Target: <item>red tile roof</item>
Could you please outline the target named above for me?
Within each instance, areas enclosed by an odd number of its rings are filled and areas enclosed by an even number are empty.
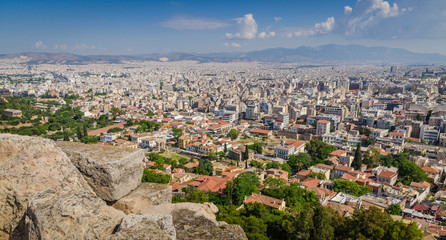
[[[272,131],[270,130],[256,129],[254,129],[250,132],[252,133],[267,134],[268,134]]]
[[[260,203],[267,206],[278,209],[281,209],[282,207],[283,200],[278,199],[267,196],[261,194],[253,193],[253,194],[245,199],[244,203]]]
[[[384,171],[381,171],[378,176],[379,177],[390,179],[396,177],[398,174],[394,172],[390,171],[386,171],[388,170]]]
[[[330,155],[337,156],[345,155],[347,152],[343,150],[339,149],[338,150],[334,150],[334,151],[330,153]]]
[[[308,178],[301,182],[302,184],[303,185],[308,188],[313,188],[318,187],[321,181],[320,179]]]

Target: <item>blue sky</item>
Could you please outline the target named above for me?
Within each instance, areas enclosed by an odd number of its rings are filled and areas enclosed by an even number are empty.
[[[130,0],[124,1],[106,0],[102,1],[42,0],[37,1],[1,0],[0,5],[0,53],[15,53],[29,51],[58,52],[71,52],[79,54],[132,54],[178,52],[237,52],[279,47],[293,48],[301,46],[316,46],[326,44],[360,44],[370,46],[383,46],[404,48],[416,52],[437,53],[446,54],[446,0],[340,0],[240,1],[224,0],[154,1]]]

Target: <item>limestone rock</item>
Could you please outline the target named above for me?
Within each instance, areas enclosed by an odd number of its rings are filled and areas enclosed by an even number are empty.
[[[140,215],[130,214],[125,217],[122,221],[120,225],[116,234],[110,236],[108,239],[127,239],[131,238],[136,239],[166,239],[165,236],[167,234],[169,240],[176,240],[176,232],[173,223],[171,215],[151,214]],[[152,228],[157,230],[155,236],[154,232],[146,230]],[[156,224],[163,233],[159,233],[161,232],[152,224]]]
[[[57,188],[68,187],[72,189],[83,189],[91,191],[87,183],[65,154],[56,147],[54,141],[47,139],[32,137],[7,134],[0,134],[0,239],[21,239],[24,233],[24,214],[27,207],[28,199],[37,192],[50,188]]]
[[[172,197],[172,190],[171,186],[163,184],[150,183],[144,182],[126,196],[118,200],[113,206],[127,214],[132,213],[138,213],[142,210],[152,206],[167,203],[171,203]]]
[[[61,142],[58,145],[68,156],[84,177],[98,196],[104,200],[109,201],[115,201],[126,195],[140,184],[143,172],[143,168],[142,163],[144,158],[144,154],[143,150],[136,150],[124,147],[104,146],[71,142]]]
[[[112,235],[107,236],[104,240],[171,240],[170,236],[164,231],[160,229],[157,223],[148,219],[143,219],[137,224],[133,225],[128,228],[125,228]]]
[[[182,240],[186,240],[198,239],[203,240],[216,239],[220,240],[227,239],[247,239],[246,235],[241,227],[237,225],[232,225],[216,221],[215,213],[218,212],[218,208],[212,203],[199,204],[195,203],[179,203],[175,204],[163,204],[145,209],[140,213],[145,214],[172,214],[174,226],[176,231],[177,239]]]
[[[30,199],[28,206],[26,218],[28,234],[28,239],[101,239],[113,233],[114,229],[119,225],[125,214],[118,210],[106,205],[106,203],[91,192],[82,190],[76,191],[67,188],[60,191],[55,189],[48,189],[38,193]]]

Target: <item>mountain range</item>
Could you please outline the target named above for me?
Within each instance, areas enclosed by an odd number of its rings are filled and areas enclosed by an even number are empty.
[[[312,64],[372,63],[381,64],[437,64],[446,63],[446,56],[439,54],[416,53],[406,50],[398,48],[376,47],[369,47],[358,45],[340,45],[331,44],[315,47],[308,47],[304,46],[292,49],[284,48],[273,48],[262,50],[246,52],[218,53],[208,53],[204,54],[190,53],[145,54],[135,55],[78,55],[70,53],[54,53],[30,52],[15,54],[0,54],[0,59],[11,59],[23,57],[27,58],[26,64],[78,64],[101,63],[119,63],[125,60],[167,61],[174,61],[191,60],[201,62],[253,62],[251,61],[264,62],[299,63]]]

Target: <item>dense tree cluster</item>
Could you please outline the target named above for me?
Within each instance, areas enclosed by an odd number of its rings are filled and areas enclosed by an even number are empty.
[[[392,215],[396,215],[400,216],[402,214],[402,210],[399,204],[392,204],[386,209],[386,213],[387,212]]]
[[[288,172],[289,176],[291,176],[292,170],[288,163],[283,163],[283,164],[276,162],[269,162],[265,165],[264,169],[280,169],[285,171]]]
[[[293,172],[297,172],[303,169],[307,169],[313,165],[314,165],[314,163],[312,157],[307,153],[298,153],[299,154],[295,155],[294,154],[289,156],[287,163],[291,168]]]
[[[190,162],[194,162],[193,158],[189,159],[185,158],[182,158],[178,159],[178,161],[168,157],[163,156],[156,152],[151,152],[146,154],[149,160],[155,162],[155,168],[160,170],[164,170],[164,164],[172,165],[171,166],[171,168],[184,168],[184,165]]]
[[[277,210],[258,203],[243,204],[243,208],[237,210],[246,196],[250,196],[254,192],[258,192],[258,178],[253,174],[248,172],[241,174],[232,181],[228,182],[225,192],[221,195],[215,193],[197,190],[194,186],[189,186],[183,190],[185,194],[184,198],[176,197],[172,201],[204,202],[209,201],[218,205],[220,210],[217,216],[217,220],[240,225],[244,230],[249,240],[266,239],[280,240],[318,239],[322,240],[360,239],[395,240],[401,239],[418,240],[422,239],[422,233],[415,224],[406,225],[400,221],[393,221],[388,213],[372,207],[368,210],[358,210],[350,217],[342,217],[335,211],[329,207],[321,206],[315,193],[302,188],[297,184],[286,185],[285,180],[269,178],[264,181],[264,188],[261,194],[285,200],[287,208],[283,211]]]
[[[231,138],[231,140],[234,140],[238,138],[239,134],[239,132],[235,129],[231,129],[227,135],[228,138]]]
[[[200,159],[199,162],[199,164],[195,169],[194,173],[199,174],[205,175],[209,175],[209,176],[213,174],[213,166],[212,162],[208,159]]]
[[[398,240],[400,239],[415,240],[421,240],[423,237],[422,231],[417,227],[415,223],[405,224],[401,221],[394,221],[390,218],[389,214],[373,207],[368,210],[356,210],[352,217],[340,217],[338,213],[331,209],[317,205],[305,208],[299,211],[281,211],[269,208],[258,203],[251,204],[245,204],[244,208],[237,211],[235,206],[226,206],[220,208],[220,212],[217,219],[232,224],[237,224],[242,227],[250,240],[265,239],[281,240],[285,239],[289,240],[312,239],[328,240],[333,239],[339,240],[348,239]]]
[[[396,157],[398,158],[394,158],[390,155],[388,155],[383,158],[383,161],[384,165],[389,166],[394,166],[398,168],[398,173],[402,183],[406,185],[408,185],[412,182],[419,182],[425,181],[429,180],[425,172],[417,165],[413,162],[409,160],[403,155]]]
[[[171,182],[171,176],[170,174],[156,173],[155,170],[147,168],[145,168],[143,174],[141,182],[147,182],[158,183],[167,184]]]
[[[135,124],[140,125],[136,128],[135,133],[153,132],[156,131],[160,129],[161,125],[160,123],[146,120],[142,120],[138,122],[135,122]]]
[[[355,182],[347,180],[340,179],[336,179],[335,181],[334,179],[335,184],[334,191],[337,192],[342,192],[355,196],[361,196],[371,192],[371,189],[367,186],[361,186],[359,185]]]
[[[336,148],[336,147],[323,142],[323,141],[317,139],[313,139],[307,143],[305,147],[306,150],[311,157],[312,159],[312,165],[314,165],[318,163],[324,163],[325,159],[329,157],[331,152],[332,152],[337,149]]]
[[[248,149],[250,149],[254,151],[254,152],[258,154],[262,154],[263,150],[263,145],[265,145],[265,143],[257,142],[252,143],[254,144],[248,145],[247,144]]]
[[[232,181],[228,181],[226,186],[225,193],[231,205],[236,205],[238,206],[242,204],[245,197],[250,195],[255,192],[259,192],[257,188],[260,184],[259,178],[254,174],[250,172],[246,172],[239,175],[234,179]]]

